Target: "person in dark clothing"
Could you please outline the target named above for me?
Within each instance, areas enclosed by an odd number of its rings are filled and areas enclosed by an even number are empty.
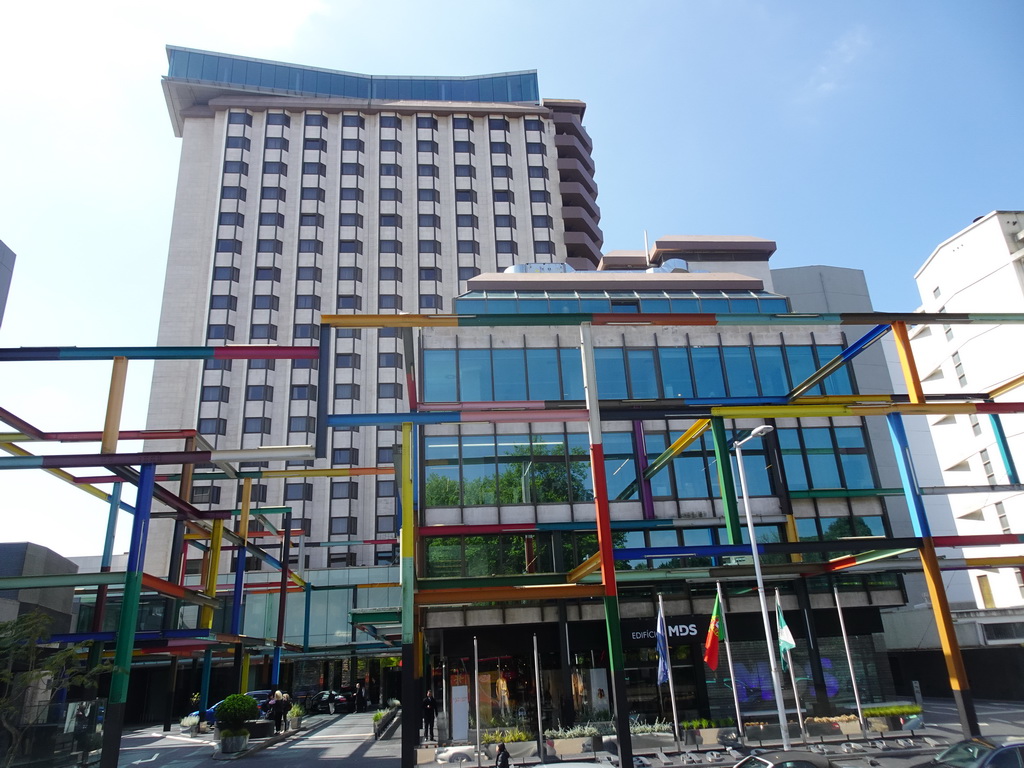
[[[275,691],[273,700],[271,704],[271,712],[275,725],[275,733],[280,733],[284,729],[283,724],[289,708],[290,710],[290,703],[284,697],[281,691]]]
[[[355,706],[356,712],[365,712],[367,707],[367,701],[366,692],[361,683],[357,682],[356,684],[355,697]]]
[[[510,768],[510,756],[504,743],[500,743],[498,746],[496,755],[495,768]]]
[[[428,690],[422,704],[424,739],[432,741],[435,739],[434,732],[434,725],[436,710],[436,702],[433,697],[431,691]]]

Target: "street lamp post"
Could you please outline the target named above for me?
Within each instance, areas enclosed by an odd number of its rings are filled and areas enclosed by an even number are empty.
[[[771,627],[763,579],[749,500],[741,447],[745,442],[773,431],[774,426],[762,424],[752,430],[750,435],[734,443],[737,460],[743,504],[749,540],[751,548],[756,581],[767,646],[773,687],[784,750],[789,750],[791,746],[786,719],[780,676],[774,647],[772,641]]]

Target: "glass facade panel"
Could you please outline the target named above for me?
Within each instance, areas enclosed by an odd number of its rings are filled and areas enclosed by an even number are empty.
[[[671,473],[663,470],[655,474],[650,480],[652,495],[656,498],[674,498]],[[659,456],[667,447],[667,439],[665,434],[644,434],[648,461],[649,463]]]
[[[785,350],[793,388],[797,386],[811,376],[817,369],[810,346],[787,346]],[[820,386],[815,386],[808,390],[807,394],[821,394]]]
[[[463,504],[468,505],[491,505],[497,502],[495,466],[495,438],[491,436],[466,436],[462,440]]]
[[[637,480],[632,433],[604,433],[605,467],[609,499],[615,499],[632,483]],[[628,496],[630,500],[638,498],[638,492],[635,488],[633,493]]]
[[[494,396],[496,401],[507,401],[526,400],[528,396],[526,382],[526,371],[524,350],[520,349],[492,349],[493,369],[499,374],[495,376],[494,385]]]
[[[459,400],[457,388],[456,366],[455,362],[456,354],[455,350],[424,350],[423,395],[425,402],[455,402]]]
[[[782,454],[787,483],[790,490],[808,490],[807,476],[802,454],[798,429],[778,428],[777,432]]]
[[[690,349],[692,359],[694,378],[698,397],[724,397],[726,392],[720,355],[718,347],[699,347]]]
[[[511,504],[526,503],[531,499],[530,476],[531,463],[528,435],[498,435],[497,440],[498,471],[499,485],[499,496],[501,504]]]
[[[622,399],[628,397],[625,366],[622,348],[595,348],[594,352],[599,399]]]
[[[637,399],[655,399],[659,397],[658,382],[653,349],[629,349],[627,353],[629,371],[630,397]]]
[[[460,480],[458,451],[459,439],[453,436],[441,436],[437,437],[425,437],[424,442],[425,485],[424,487],[425,501],[428,506],[439,507],[456,506],[460,505]]]
[[[689,398],[693,397],[693,385],[689,362],[689,348],[660,348],[659,352],[663,390],[666,397],[676,397]]]
[[[823,384],[826,395],[844,395],[853,394],[853,388],[851,378],[851,371],[847,366],[843,366],[824,380]],[[816,349],[819,367],[823,366],[842,352],[843,347],[838,345],[817,345]]]
[[[491,369],[491,350],[459,350],[458,361],[460,400],[465,401],[488,401],[494,399],[493,380]]]
[[[529,392],[529,400],[560,400],[560,390],[557,349],[526,349]]]
[[[726,369],[726,376],[728,383],[730,397],[757,396],[758,390],[749,347],[726,346],[722,348]]]
[[[584,400],[585,396],[582,372],[582,360],[580,350],[570,348],[558,350],[562,374],[562,398],[568,400]]]
[[[754,356],[757,368],[757,375],[760,386],[761,394],[767,396],[785,396],[790,390],[787,380],[781,347],[754,347]]]
[[[805,448],[805,454],[810,474],[811,484],[814,488],[841,488],[841,485],[832,442],[831,430],[827,428],[803,428],[802,432]]]

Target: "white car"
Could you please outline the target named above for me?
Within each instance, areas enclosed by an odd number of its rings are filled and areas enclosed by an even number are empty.
[[[438,764],[448,764],[471,763],[476,766],[477,760],[477,754],[474,746],[470,745],[465,745],[461,746],[456,746],[442,747],[435,750],[435,759]],[[484,753],[481,757],[483,763],[490,764],[490,759]]]

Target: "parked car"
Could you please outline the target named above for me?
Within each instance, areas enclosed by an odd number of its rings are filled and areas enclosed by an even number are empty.
[[[838,768],[829,757],[823,754],[798,750],[782,751],[765,752],[755,755],[750,755],[738,762],[734,768]]]
[[[315,694],[307,700],[306,710],[311,714],[316,713],[326,713],[330,714],[352,712],[354,701],[342,691],[326,690]]]
[[[1024,736],[981,736],[955,743],[937,755],[930,761],[914,766],[914,768],[1018,768],[1024,764]]]
[[[252,691],[245,694],[255,699],[260,707],[261,715],[266,716],[267,714],[266,701],[273,692],[267,691]],[[216,709],[224,700],[220,700],[205,710],[205,715],[201,718],[212,727],[216,722]],[[197,710],[190,713],[190,716],[200,716],[201,712]]]

